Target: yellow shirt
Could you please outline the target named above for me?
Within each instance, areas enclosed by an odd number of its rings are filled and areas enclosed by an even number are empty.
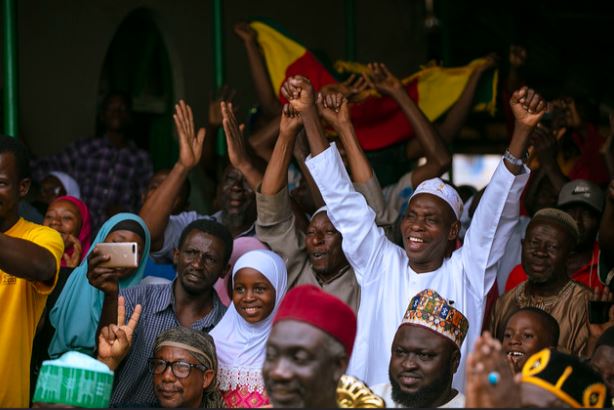
[[[38,282],[31,281],[13,276],[0,269],[0,407],[28,407],[30,391],[30,364],[33,341],[38,322],[44,310],[48,294],[53,290],[57,281],[60,264],[60,260],[64,250],[63,240],[57,231],[47,227],[32,223],[20,218],[16,224],[3,234],[30,241],[50,251],[56,260],[56,274],[51,286]]]

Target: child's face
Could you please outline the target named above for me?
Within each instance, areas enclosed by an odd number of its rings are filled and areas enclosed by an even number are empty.
[[[545,332],[541,321],[536,315],[530,312],[522,311],[511,316],[507,323],[504,334],[503,341],[503,349],[512,365],[515,373],[519,373],[528,358],[535,353],[550,346],[549,339],[545,336]]]
[[[266,277],[256,270],[251,268],[241,268],[235,275],[233,289],[233,303],[238,313],[249,323],[257,323],[267,318],[273,310],[275,303],[276,291]]]

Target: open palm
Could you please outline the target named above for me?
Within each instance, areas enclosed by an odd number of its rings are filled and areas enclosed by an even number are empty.
[[[186,168],[190,169],[198,164],[202,155],[203,145],[206,135],[205,129],[201,128],[196,132],[194,124],[193,114],[190,106],[181,99],[175,107],[175,113],[173,116],[179,139],[179,161]]]

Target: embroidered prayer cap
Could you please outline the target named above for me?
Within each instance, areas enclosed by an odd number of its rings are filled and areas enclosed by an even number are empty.
[[[78,407],[93,408],[108,408],[113,384],[114,374],[105,364],[87,355],[71,350],[55,360],[44,361],[40,370],[33,399],[33,402],[67,405]]]
[[[570,215],[563,211],[553,208],[544,208],[535,213],[530,223],[534,221],[544,220],[553,222],[562,227],[572,236],[574,243],[578,241],[579,235],[579,230],[576,221]]]
[[[591,181],[580,179],[573,180],[563,185],[559,194],[557,205],[559,208],[569,204],[580,203],[586,204],[596,211],[601,214],[604,207],[604,194],[601,188]]]
[[[579,358],[559,352],[551,348],[547,348],[534,354],[526,361],[521,373],[521,382],[530,383],[550,392],[569,405],[575,408],[603,408],[606,399],[607,391],[600,375],[587,364],[581,362]]]
[[[349,357],[351,355],[356,334],[357,324],[356,315],[348,305],[336,297],[326,292],[314,285],[300,285],[287,292],[273,321],[273,325],[284,320],[293,320],[303,322],[313,326],[325,332],[341,343]]]
[[[410,201],[415,196],[419,194],[431,194],[436,196],[445,201],[452,209],[457,219],[460,220],[463,208],[463,202],[456,189],[439,178],[433,178],[424,181],[418,185],[410,198]]]
[[[425,289],[414,296],[411,300],[402,321],[400,326],[407,325],[416,325],[424,327],[433,331],[449,339],[453,342],[460,348],[468,332],[469,323],[466,317],[457,309],[451,306],[446,299],[442,297],[435,291],[431,289]]]

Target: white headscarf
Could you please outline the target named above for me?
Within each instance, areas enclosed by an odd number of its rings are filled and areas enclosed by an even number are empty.
[[[232,277],[234,282],[235,275],[241,268],[251,268],[256,270],[266,277],[275,289],[275,305],[269,316],[260,322],[253,324],[246,321],[237,311],[233,303],[228,308],[223,318],[209,334],[214,338],[219,364],[219,377],[220,389],[224,391],[234,389],[239,385],[247,385],[250,391],[256,390],[263,392],[264,387],[262,382],[261,371],[265,356],[265,347],[272,325],[272,321],[285,294],[287,283],[287,272],[285,264],[279,255],[269,250],[255,250],[246,253],[238,259],[233,268]]]
[[[67,196],[72,196],[78,199],[81,199],[80,190],[79,186],[75,179],[66,173],[58,171],[52,171],[48,173],[56,178],[63,184]]]

